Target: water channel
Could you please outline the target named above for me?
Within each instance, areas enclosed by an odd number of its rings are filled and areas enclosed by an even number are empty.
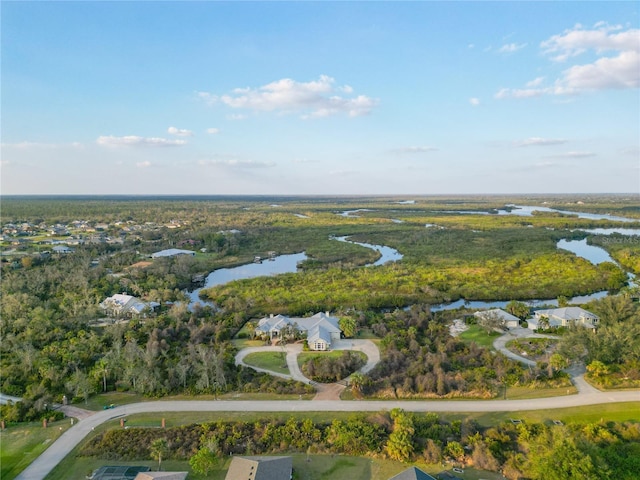
[[[213,306],[212,302],[204,301],[198,297],[202,289],[224,284],[232,281],[237,280],[288,273],[296,273],[298,269],[298,263],[308,258],[304,252],[296,254],[283,255],[258,263],[253,263],[231,268],[216,269],[207,276],[204,286],[187,293],[190,299],[189,308],[193,308],[197,304]],[[562,239],[557,244],[558,248],[570,251],[578,256],[586,259],[595,265],[605,262],[611,262],[617,264],[604,249],[587,244],[586,239],[580,240],[570,240]],[[380,252],[380,258],[373,263],[364,266],[377,266],[401,260],[404,256],[396,250],[390,247],[359,242],[348,240],[348,236],[330,237],[337,241],[351,243]],[[633,219],[608,215],[568,212],[541,207],[533,207],[529,206],[519,207],[514,206],[512,211],[501,210],[498,214],[511,214],[531,217],[533,210],[552,211],[563,213],[578,214],[580,218],[604,219],[627,222],[637,221]],[[451,310],[463,307],[470,308],[503,308],[510,302],[506,301],[468,301],[461,299],[454,302],[432,306],[431,311]],[[632,236],[640,236],[640,229],[612,228],[582,229],[587,233],[606,235],[618,234]],[[602,298],[608,294],[605,290],[588,295],[570,297],[569,302],[573,304],[579,304],[586,303],[594,299]],[[548,305],[557,307],[558,299],[538,299],[525,301],[528,305],[535,306]],[[356,213],[371,210],[365,209],[360,209],[338,213],[343,216],[352,216]],[[635,278],[634,274],[628,274],[631,283]],[[490,214],[487,212],[463,212],[465,213]]]

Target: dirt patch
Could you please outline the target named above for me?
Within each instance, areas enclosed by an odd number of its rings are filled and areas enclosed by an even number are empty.
[[[340,394],[346,387],[343,385],[335,383],[329,384],[316,384],[315,387],[318,390],[313,400],[340,400]]]

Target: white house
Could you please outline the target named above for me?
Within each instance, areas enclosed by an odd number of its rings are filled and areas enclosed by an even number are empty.
[[[153,310],[160,305],[158,302],[145,302],[133,296],[125,294],[116,294],[107,298],[99,304],[100,308],[104,310],[107,315],[114,316],[129,316],[129,317],[141,315],[148,310]]]
[[[492,309],[490,310],[478,311],[473,314],[477,318],[484,318],[490,316],[495,316],[502,320],[504,326],[508,328],[515,328],[519,327],[519,318],[501,309]]]
[[[150,256],[153,258],[169,257],[173,256],[182,255],[188,255],[195,256],[195,252],[190,250],[185,250],[181,249],[171,248],[154,253]]]
[[[306,332],[307,336],[307,342],[311,350],[321,351],[330,350],[332,343],[340,339],[341,331],[339,327],[339,320],[335,317],[330,316],[328,313],[320,312],[311,317],[301,318],[293,318],[282,315],[271,316],[260,319],[255,331],[259,335],[269,335],[270,339],[280,336],[280,332],[289,326],[293,326],[302,332]]]
[[[548,327],[567,327],[573,325],[580,325],[586,328],[594,329],[598,327],[599,320],[598,316],[579,307],[565,307],[561,308],[540,310],[534,311],[534,317],[528,320],[529,328],[533,330],[540,328],[541,321],[548,321]]]

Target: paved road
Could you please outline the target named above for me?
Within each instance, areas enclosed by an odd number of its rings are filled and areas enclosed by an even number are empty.
[[[503,411],[544,410],[607,403],[634,401],[640,401],[640,391],[606,392],[595,392],[569,396],[523,400],[508,400],[432,401],[306,401],[302,400],[276,401],[244,401],[232,400],[210,401],[161,401],[132,404],[101,411],[80,421],[66,432],[16,478],[19,480],[41,480],[86,436],[96,427],[107,421],[134,414],[156,412],[213,412],[232,411],[276,412],[337,411],[355,412],[388,410],[396,407],[415,412],[488,412]]]

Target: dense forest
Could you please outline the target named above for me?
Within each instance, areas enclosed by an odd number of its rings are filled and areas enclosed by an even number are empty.
[[[391,458],[399,461],[438,464],[444,461],[459,467],[472,466],[482,470],[501,472],[507,479],[560,480],[600,480],[605,479],[634,480],[640,468],[640,422],[621,423],[605,422],[565,425],[550,425],[541,423],[507,422],[488,428],[481,427],[472,421],[445,422],[433,413],[415,414],[395,409],[389,412],[355,415],[349,419],[322,423],[291,418],[286,421],[270,420],[247,422],[222,421],[160,430],[139,428],[110,430],[95,436],[81,448],[79,455],[115,460],[149,458],[155,441],[165,441],[167,458],[188,459],[194,471],[205,472],[216,465],[219,458],[230,455],[282,454],[295,452],[308,453],[327,453]]]
[[[305,392],[307,387],[234,366],[234,337],[247,321],[273,313],[304,315],[326,310],[354,320],[380,340],[382,363],[361,382],[361,394],[376,397],[410,397],[495,396],[502,384],[532,385],[567,381],[554,368],[527,369],[485,349],[451,338],[446,327],[451,316],[431,313],[428,305],[458,299],[510,299],[551,298],[624,288],[626,273],[610,261],[597,265],[555,247],[560,238],[586,238],[605,247],[623,265],[633,270],[640,255],[639,243],[606,242],[579,229],[613,226],[618,222],[547,213],[525,217],[495,213],[509,211],[511,202],[542,202],[540,198],[425,198],[405,203],[393,198],[155,198],[2,198],[2,246],[0,392],[25,397],[22,407],[3,408],[3,417],[14,419],[39,418],[45,405],[66,395],[80,402],[95,393],[117,389],[155,396],[181,392],[193,394],[238,391]],[[633,336],[622,336],[638,313],[635,302],[603,328],[602,345],[578,332],[567,335],[566,358],[605,364],[594,376],[600,379],[617,375],[628,383],[638,356]],[[308,258],[297,273],[234,282],[205,291],[217,307],[187,309],[185,289],[194,287],[193,278],[217,268],[253,262],[254,257],[305,251]],[[124,292],[161,305],[158,311],[143,317],[106,319],[98,304],[111,295]],[[592,209],[639,219],[624,225],[639,228],[640,214],[637,203],[616,197],[595,199]],[[380,266],[369,266],[379,255],[375,250],[331,239],[345,234],[357,241],[385,245],[399,250],[403,260]],[[166,248],[190,249],[195,255],[150,259],[150,254]],[[606,356],[621,341],[629,351],[621,361]],[[574,199],[564,199],[562,209],[578,209]],[[70,245],[70,253],[55,253],[55,245]]]

